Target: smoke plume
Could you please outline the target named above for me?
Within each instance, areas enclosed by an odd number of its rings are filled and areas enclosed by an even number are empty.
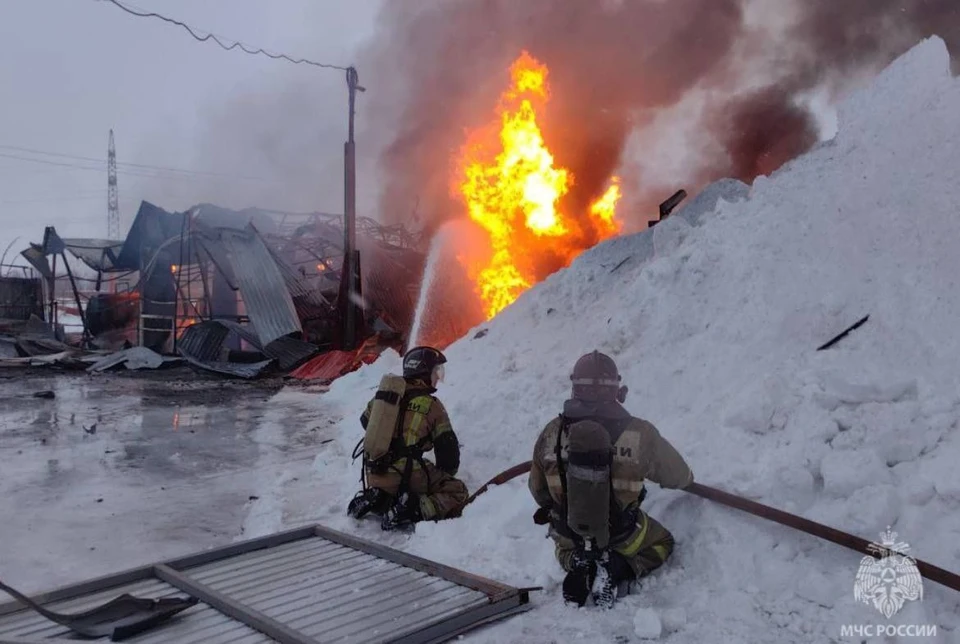
[[[563,203],[567,212],[580,212],[603,191],[607,180],[621,165],[630,135],[648,126],[658,113],[699,92],[700,110],[694,130],[697,139],[714,143],[687,159],[688,175],[701,184],[728,175],[747,181],[771,171],[810,148],[819,138],[817,119],[807,100],[815,91],[833,100],[928,35],[941,35],[952,52],[960,51],[960,4],[955,0],[777,0],[439,0],[430,3],[384,2],[373,44],[359,66],[375,91],[365,98],[365,122],[375,124],[366,133],[389,141],[379,158],[383,186],[380,203],[381,216],[388,221],[408,221],[412,212],[429,228],[462,215],[462,207],[450,193],[451,166],[466,131],[489,122],[511,61],[524,49],[549,66],[552,97],[543,125],[544,135],[559,164],[572,170],[577,182]]]

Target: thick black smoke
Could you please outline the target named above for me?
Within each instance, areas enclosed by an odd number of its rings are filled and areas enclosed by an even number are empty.
[[[367,134],[390,141],[379,160],[384,186],[381,214],[390,221],[408,220],[413,211],[429,227],[461,214],[463,209],[450,194],[450,169],[467,129],[488,123],[511,61],[524,49],[549,66],[552,97],[543,127],[545,137],[559,164],[571,169],[577,180],[564,205],[569,213],[579,212],[605,188],[607,179],[620,164],[629,135],[648,121],[653,111],[675,105],[694,88],[707,95],[698,134],[721,144],[721,157],[692,159],[693,175],[704,182],[728,175],[749,181],[811,148],[818,136],[816,121],[801,100],[810,90],[825,90],[835,97],[843,93],[852,79],[877,70],[927,35],[940,34],[953,52],[960,51],[960,2],[956,0],[790,0],[750,2],[746,0],[436,0],[430,3],[384,2],[374,45],[360,65],[375,91],[365,97],[365,122],[374,124]],[[776,15],[797,15],[790,28],[773,32],[755,17],[758,9]],[[761,69],[749,92],[733,92],[744,69]]]

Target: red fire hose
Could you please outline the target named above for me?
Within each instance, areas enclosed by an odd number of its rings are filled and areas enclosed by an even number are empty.
[[[870,542],[855,536],[807,519],[698,483],[691,483],[684,491],[721,504],[729,506],[824,539],[869,556],[875,554],[869,548]],[[923,577],[960,592],[960,576],[916,558],[917,568]],[[526,461],[510,468],[494,477],[480,488],[468,499],[467,504],[472,502],[492,485],[500,485],[516,477],[529,472],[531,467],[531,461]]]
[[[468,498],[465,505],[472,503],[475,499],[486,491],[492,485],[501,485],[516,477],[529,472],[533,461],[526,461],[510,468],[500,473],[487,482]],[[447,515],[453,518],[460,516],[463,510]]]

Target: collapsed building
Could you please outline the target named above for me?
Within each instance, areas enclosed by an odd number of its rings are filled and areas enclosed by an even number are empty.
[[[346,288],[343,217],[321,213],[297,214],[251,208],[237,212],[209,204],[201,204],[182,212],[169,212],[143,201],[124,240],[61,238],[54,227],[47,227],[41,243],[33,243],[21,253],[38,275],[41,313],[32,316],[46,321],[54,331],[65,318],[78,322],[79,333],[60,333],[54,340],[76,348],[106,352],[140,346],[162,355],[176,355],[198,368],[241,377],[254,377],[268,369],[288,372],[311,360],[337,354],[339,361],[359,355],[354,344],[361,344],[360,358],[386,346],[400,346],[411,325],[424,259],[420,238],[399,225],[385,226],[366,218],[357,219],[356,244],[359,257],[359,292],[351,299]],[[347,328],[347,308],[353,304],[356,311],[352,333]],[[67,254],[79,261],[86,275],[72,269]]]

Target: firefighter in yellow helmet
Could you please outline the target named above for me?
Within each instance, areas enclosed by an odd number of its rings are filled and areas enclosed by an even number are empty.
[[[613,359],[596,351],[580,357],[572,371],[572,397],[564,403],[563,413],[544,428],[535,445],[528,487],[540,508],[534,518],[540,524],[549,523],[558,561],[567,573],[563,583],[564,599],[582,606],[592,597],[597,605],[612,605],[618,596],[628,591],[633,582],[662,565],[673,551],[674,539],[669,531],[639,508],[645,494],[644,482],[649,479],[665,488],[684,488],[693,482],[693,473],[682,457],[650,422],[634,417],[622,406],[627,393]]]
[[[359,519],[370,513],[382,516],[381,527],[385,530],[408,529],[421,520],[439,520],[460,512],[469,496],[464,483],[455,477],[460,463],[459,443],[444,406],[434,394],[444,375],[445,356],[435,348],[422,346],[410,349],[403,358],[403,378],[390,374],[384,377],[374,398],[368,404],[360,419],[366,435],[353,456],[363,455],[363,488],[348,505],[348,515]],[[433,450],[436,464],[424,458],[425,453]]]

